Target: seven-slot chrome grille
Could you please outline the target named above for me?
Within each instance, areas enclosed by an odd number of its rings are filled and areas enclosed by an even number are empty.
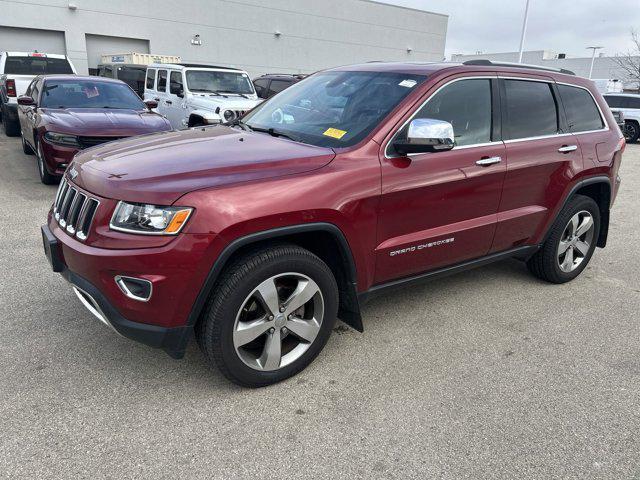
[[[99,205],[99,201],[86,195],[73,186],[63,177],[56,195],[53,209],[54,217],[62,229],[66,231],[69,235],[77,237],[81,241],[86,240],[92,222],[96,211]]]

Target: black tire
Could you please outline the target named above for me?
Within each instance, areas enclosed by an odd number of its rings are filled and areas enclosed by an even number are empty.
[[[23,152],[28,155],[34,155],[35,153],[31,147],[26,143],[24,137],[21,137],[22,145]]]
[[[330,335],[336,320],[338,305],[338,288],[332,272],[324,262],[312,253],[298,246],[286,244],[266,247],[240,257],[223,271],[213,290],[203,317],[196,329],[196,338],[208,361],[218,367],[225,377],[239,385],[247,387],[261,387],[281,381],[298,373],[308,366],[322,350]],[[305,352],[290,364],[272,371],[258,370],[250,367],[241,359],[234,346],[233,336],[236,318],[248,297],[258,285],[269,278],[289,272],[301,273],[311,279],[318,285],[324,304],[324,314],[318,333]]]
[[[625,121],[623,132],[625,139],[626,143],[633,143],[637,142],[640,136],[640,126],[637,122],[631,121]]]
[[[551,283],[561,284],[573,280],[585,269],[595,250],[600,230],[600,223],[601,219],[599,206],[592,198],[581,195],[574,195],[561,211],[553,225],[547,239],[540,249],[527,262],[528,268],[532,274],[541,279]],[[558,249],[569,222],[573,216],[582,211],[589,212],[593,220],[593,236],[588,251],[579,265],[572,271],[566,272],[561,269],[558,258]]]
[[[17,137],[20,133],[20,123],[16,120],[12,120],[7,114],[5,109],[2,113],[3,120],[2,124],[4,129],[5,135],[9,137]]]
[[[48,172],[46,165],[42,157],[43,153],[39,144],[36,139],[36,158],[38,170],[41,182],[46,185],[54,185],[60,182],[60,176],[54,175]]]

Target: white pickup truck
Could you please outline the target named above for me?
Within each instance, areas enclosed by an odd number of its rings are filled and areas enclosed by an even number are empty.
[[[67,56],[62,55],[32,52],[0,52],[0,116],[6,136],[18,136],[20,132],[20,126],[17,113],[18,109],[16,98],[24,94],[34,77],[39,75],[54,74],[76,74],[75,68]]]
[[[180,129],[197,126],[228,122],[238,118],[261,102],[247,73],[233,68],[194,64],[178,63],[174,64],[152,64],[148,66],[143,100],[155,100],[158,104],[157,111],[168,119],[174,129]]]
[[[623,133],[627,142],[632,143],[637,142],[640,137],[640,94],[622,93],[608,93],[603,96],[613,113],[621,112],[624,119]]]

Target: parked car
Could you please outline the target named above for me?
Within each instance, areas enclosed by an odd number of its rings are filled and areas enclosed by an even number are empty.
[[[65,75],[37,76],[27,88],[26,94],[18,98],[19,110],[18,116],[21,130],[23,151],[28,154],[36,154],[41,182],[48,184],[57,183],[75,154],[80,150],[114,140],[143,134],[170,130],[171,126],[165,118],[150,110],[158,105],[154,101],[143,102],[125,82],[103,78]]]
[[[116,79],[120,80],[129,85],[140,98],[144,98],[145,81],[147,65],[136,65],[130,64],[126,65],[118,64],[99,64],[97,70],[97,76]]]
[[[306,75],[297,74],[266,74],[253,80],[253,83],[256,91],[259,98],[266,99],[282,91],[306,77]]]
[[[410,288],[418,282],[511,257],[523,259],[534,276],[558,284],[573,280],[585,269],[596,247],[606,246],[611,208],[620,184],[619,169],[625,142],[604,100],[589,80],[547,69],[520,68],[490,63],[485,65],[382,63],[348,66],[317,73],[258,106],[239,121],[110,144],[77,154],[63,180],[42,231],[46,253],[54,271],[61,273],[90,312],[119,333],[181,358],[193,331],[207,359],[235,383],[253,387],[274,383],[300,372],[320,353],[331,333],[337,317],[362,332],[360,303],[390,288]]]
[[[605,94],[604,98],[611,109],[622,112],[624,119],[624,127],[623,131],[625,138],[628,143],[636,143],[640,137],[640,94],[632,94],[616,93],[614,94]]]
[[[175,129],[228,122],[240,117],[260,102],[247,73],[233,68],[181,63],[182,64],[153,64],[148,67],[144,99],[158,101],[158,112],[166,116]]]
[[[67,56],[61,55],[33,52],[5,52],[0,52],[0,115],[6,136],[18,136],[20,132],[17,98],[25,93],[26,89],[35,76],[46,74],[75,74],[76,70]]]

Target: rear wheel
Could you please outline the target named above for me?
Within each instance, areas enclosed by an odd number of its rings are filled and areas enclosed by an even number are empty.
[[[283,245],[260,250],[241,258],[225,270],[212,294],[205,315],[197,329],[198,341],[208,360],[217,366],[228,379],[240,385],[251,387],[265,386],[295,375],[312,362],[326,344],[336,319],[338,302],[338,289],[331,270],[323,261],[309,251],[293,245]]]
[[[563,209],[552,227],[550,234],[540,250],[527,262],[529,270],[537,277],[552,283],[565,283],[577,277],[586,267],[592,256],[595,249],[600,229],[600,213],[599,206],[592,198],[576,194]]]
[[[42,183],[46,185],[54,185],[60,181],[60,177],[55,175],[50,174],[47,170],[44,158],[44,154],[42,150],[41,143],[36,141],[36,152],[37,164],[40,178]]]
[[[6,109],[3,109],[2,115],[3,121],[2,123],[6,136],[10,137],[14,137],[20,135],[20,125],[17,119],[11,119],[7,113]]]
[[[638,123],[631,121],[626,121],[624,125],[623,133],[627,143],[633,143],[637,142],[640,135],[640,126]]]

